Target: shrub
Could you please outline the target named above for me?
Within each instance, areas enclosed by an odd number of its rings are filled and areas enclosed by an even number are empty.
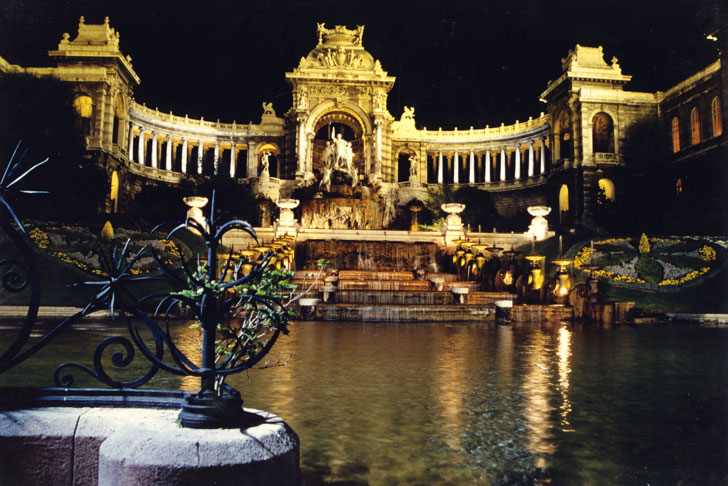
[[[663,280],[663,268],[661,264],[652,257],[647,254],[643,253],[640,257],[636,267],[638,277],[648,282],[657,284]]]

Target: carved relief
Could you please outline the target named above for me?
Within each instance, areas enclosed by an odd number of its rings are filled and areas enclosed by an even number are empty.
[[[304,87],[299,91],[298,96],[298,102],[297,106],[299,110],[305,110],[308,108],[307,91]]]
[[[316,55],[316,59],[321,66],[328,68],[345,68],[360,69],[365,67],[365,60],[364,56],[352,49],[345,49],[341,46],[339,46],[334,49],[330,48],[320,50]]]

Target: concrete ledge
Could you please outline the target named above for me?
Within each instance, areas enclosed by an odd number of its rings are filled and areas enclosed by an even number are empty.
[[[177,410],[92,408],[41,408],[0,412],[0,484],[41,484],[45,486],[142,485],[232,484],[241,485],[297,485],[300,480],[298,437],[278,416],[255,410],[246,410],[260,417],[260,424],[243,429],[198,430],[181,428],[177,424]]]

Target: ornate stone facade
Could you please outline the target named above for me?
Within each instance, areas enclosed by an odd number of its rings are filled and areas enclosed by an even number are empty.
[[[40,76],[51,75],[73,84],[76,95],[75,105],[85,122],[87,149],[107,168],[112,188],[105,206],[108,212],[123,211],[141,184],[178,184],[187,179],[218,175],[229,177],[272,201],[290,198],[295,191],[315,193],[311,208],[329,208],[337,214],[313,214],[302,205],[308,224],[368,228],[388,227],[397,209],[415,199],[426,200],[433,188],[471,186],[489,193],[497,209],[505,216],[524,214],[527,206],[542,205],[554,207],[561,223],[590,225],[597,188],[607,184],[614,198],[626,132],[638,120],[678,117],[678,142],[681,148],[689,144],[686,128],[692,114],[685,106],[687,91],[693,92],[699,111],[698,145],[709,138],[725,147],[726,133],[716,131],[715,119],[727,123],[721,86],[728,86],[724,59],[664,93],[640,93],[623,90],[632,77],[623,74],[616,58],[606,63],[601,47],[576,46],[562,61],[562,74],[540,95],[547,108],[539,116],[507,125],[446,131],[417,128],[415,107],[406,107],[397,120],[387,109],[387,96],[396,81],[364,47],[364,27],[317,26],[317,44],[286,76],[293,90],[293,104],[279,117],[272,103],[263,102],[260,123],[225,123],[160,112],[135,101],[131,93],[140,80],[120,48],[120,37],[106,19],[101,25],[86,24],[82,16],[75,39],[64,33],[57,50],[48,53],[57,63],[57,68],[22,68],[0,58],[0,73],[25,72]],[[708,86],[709,95],[694,87]]]

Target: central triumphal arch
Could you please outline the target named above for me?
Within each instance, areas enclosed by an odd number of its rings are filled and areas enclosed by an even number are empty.
[[[389,154],[391,141],[383,134],[388,133],[394,119],[386,109],[387,96],[395,81],[362,45],[364,26],[351,29],[337,25],[333,29],[317,24],[318,43],[286,77],[293,87],[293,105],[286,116],[296,124],[295,137],[296,180],[299,187],[314,193],[312,200],[302,206],[302,223],[309,227],[336,228],[380,228],[387,225],[394,213],[385,209],[392,188],[384,181],[383,170],[391,164],[384,154]]]

